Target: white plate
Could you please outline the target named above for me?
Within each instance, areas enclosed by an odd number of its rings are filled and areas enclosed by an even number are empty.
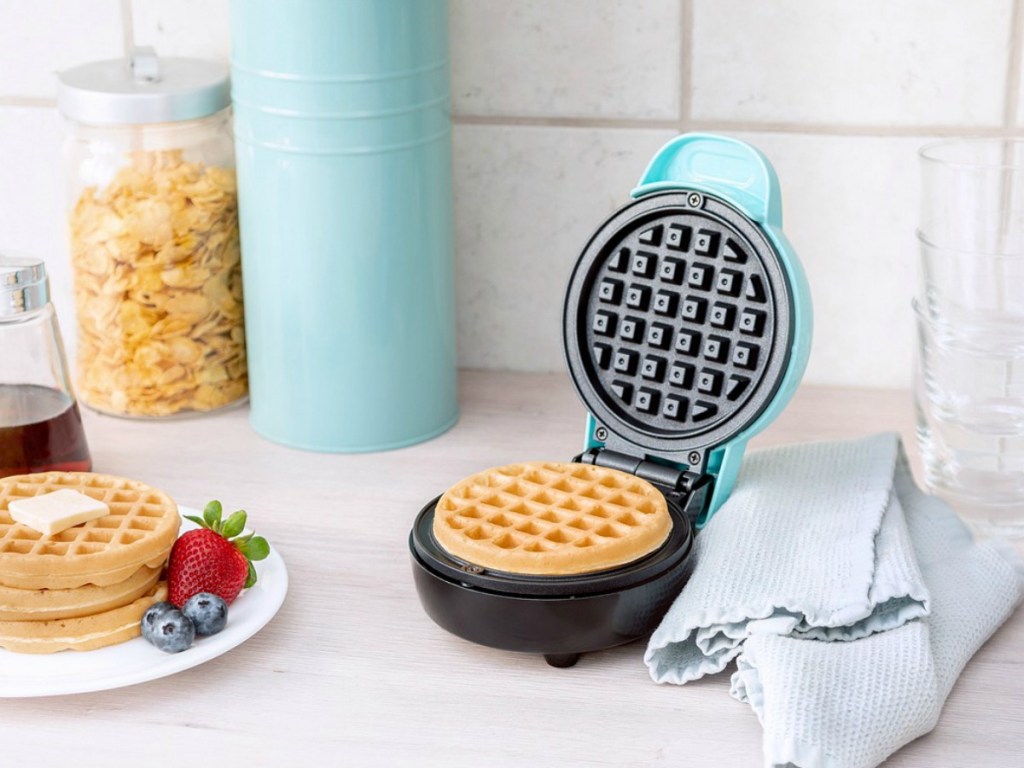
[[[19,654],[0,649],[0,696],[9,698],[58,695],[97,691],[127,686],[160,678],[194,667],[227,652],[250,638],[271,620],[282,604],[288,588],[287,570],[281,556],[272,548],[267,559],[256,563],[258,583],[243,592],[229,608],[228,623],[223,631],[214,636],[197,638],[195,644],[184,652],[169,654],[158,650],[140,637],[120,644],[88,652],[66,651],[43,655]],[[200,511],[181,506],[180,513],[201,516]],[[197,527],[189,521],[182,520],[182,531]]]

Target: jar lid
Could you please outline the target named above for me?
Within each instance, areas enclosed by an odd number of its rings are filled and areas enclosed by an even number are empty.
[[[84,123],[98,125],[126,125],[183,121],[211,115],[230,105],[229,68],[216,62],[186,58],[158,58],[154,50],[148,47],[135,49],[130,60],[125,58],[92,62],[59,72],[58,107],[65,116]]]
[[[40,309],[48,303],[49,297],[47,274],[44,262],[36,258],[28,257],[12,256],[0,253],[0,317],[8,317]]]

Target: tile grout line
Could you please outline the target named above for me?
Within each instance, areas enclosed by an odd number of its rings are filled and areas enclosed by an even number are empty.
[[[918,137],[923,135],[954,136],[966,133],[997,137],[1010,135],[1016,128],[1000,124],[983,126],[946,124],[896,125],[879,124],[787,123],[715,120],[696,120],[692,118],[686,122],[685,130],[720,130],[753,133],[814,134],[838,136]],[[679,130],[680,120],[651,118],[590,117],[572,116],[480,115],[456,113],[452,118],[456,124],[477,126],[589,128],[598,129]]]
[[[984,136],[1002,137],[1010,134],[1013,129],[1001,124],[981,125],[933,124],[909,124],[905,125],[871,124],[798,123],[713,120],[694,120],[691,126],[697,130],[725,130],[729,131],[792,134],[809,134],[842,137],[890,137],[895,138],[929,136],[958,136],[968,133]]]
[[[681,16],[680,33],[680,80],[679,129],[681,133],[689,132],[692,119],[693,50],[693,23],[694,13],[693,0],[680,0],[680,12]]]
[[[967,133],[996,137],[1012,136],[1018,129],[1014,111],[1019,101],[1019,95],[1008,96],[1004,124],[987,126],[955,125],[852,125],[821,123],[778,123],[746,121],[701,120],[673,118],[635,118],[572,116],[488,115],[454,113],[453,123],[472,126],[545,127],[610,129],[665,130],[722,130],[753,133],[818,134],[829,136],[869,136],[912,137],[925,135],[955,136]],[[23,96],[0,96],[0,108],[53,108],[57,107],[55,98]],[[1016,95],[1021,81],[1020,64],[1024,47],[1024,34],[1016,41],[1013,59],[1016,63],[1008,79]],[[1024,33],[1024,12],[1020,16]],[[1014,0],[1019,4],[1024,8],[1024,0]]]
[[[1013,128],[1016,124],[1020,98],[1022,51],[1022,24],[1024,24],[1024,0],[1014,0],[1012,9],[1010,47],[1008,59],[1003,121],[1004,128]]]
[[[634,118],[559,117],[516,115],[476,115],[455,113],[452,119],[455,124],[486,126],[530,127],[599,128],[654,129],[664,129],[679,130],[679,118]]]

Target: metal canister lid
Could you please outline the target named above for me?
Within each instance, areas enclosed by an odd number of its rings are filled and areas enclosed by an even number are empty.
[[[0,253],[0,318],[9,317],[43,308],[49,301],[48,281],[45,265],[41,260],[29,257],[11,256]]]
[[[58,108],[66,116],[83,123],[98,125],[124,125],[174,122],[199,118],[213,114],[230,105],[229,71],[226,65],[204,60],[185,58],[158,58],[152,48],[136,48],[132,57],[91,62],[59,73]]]

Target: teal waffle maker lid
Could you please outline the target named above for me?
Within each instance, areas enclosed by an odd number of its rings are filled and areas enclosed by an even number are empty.
[[[563,318],[565,352],[571,378],[589,413],[583,461],[611,466],[663,483],[670,472],[677,472],[680,493],[690,499],[688,511],[698,527],[706,523],[731,492],[747,440],[770,423],[790,399],[806,367],[811,335],[810,294],[800,262],[782,232],[779,184],[772,166],[759,151],[735,138],[689,133],[668,143],[652,160],[629,204],[612,214],[594,233],[577,259],[567,287]]]

